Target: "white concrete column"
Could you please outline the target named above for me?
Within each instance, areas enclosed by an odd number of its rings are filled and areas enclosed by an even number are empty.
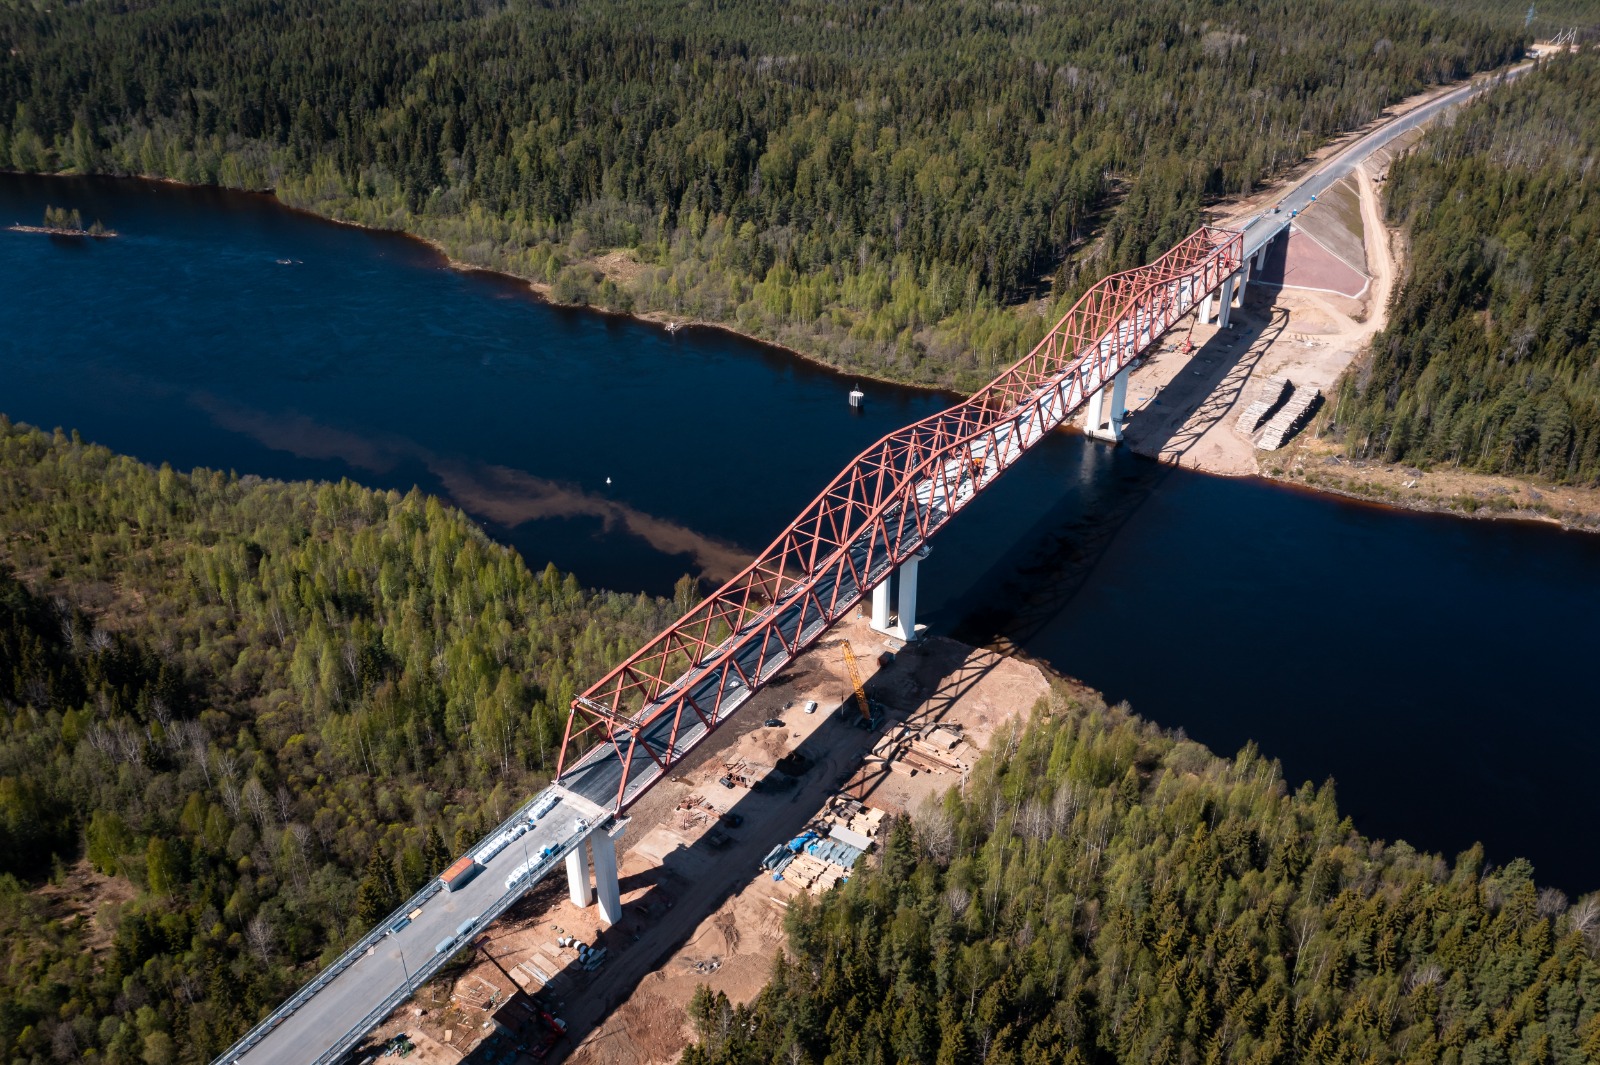
[[[1235,277],[1231,274],[1222,284],[1220,300],[1219,321],[1219,328],[1225,329],[1229,327],[1231,309],[1235,286]]]
[[[916,621],[917,587],[919,556],[914,553],[901,564],[899,571],[898,622],[900,638],[908,642],[913,641],[916,635],[915,628]]]
[[[1085,429],[1086,435],[1099,440],[1116,443],[1122,439],[1122,423],[1126,415],[1126,394],[1131,368],[1126,366],[1111,381],[1096,392],[1090,399],[1088,406],[1088,418]]]
[[[1098,439],[1104,420],[1104,411],[1105,389],[1104,385],[1089,396],[1086,411],[1085,429],[1087,434]]]
[[[1121,425],[1127,413],[1126,403],[1127,385],[1131,370],[1125,367],[1113,380],[1112,388],[1110,418],[1110,426],[1117,439],[1121,439]]]
[[[1263,243],[1254,256],[1255,271],[1259,272],[1264,268],[1266,255],[1270,240]]]
[[[871,620],[870,624],[873,629],[886,632],[889,630],[891,610],[890,603],[890,592],[891,574],[886,574],[881,582],[873,589],[872,598]]]
[[[613,925],[621,919],[622,911],[615,842],[615,837],[603,829],[591,836],[589,842],[594,864],[595,877],[602,919],[608,925]],[[616,832],[616,837],[621,835],[620,827]]]
[[[1252,261],[1246,257],[1240,269],[1235,305],[1242,308],[1245,302],[1246,290],[1251,278],[1252,270]]]
[[[581,844],[568,853],[566,862],[569,885],[569,896],[574,905],[584,909],[593,902],[593,895],[589,877],[588,863],[585,859],[585,847]]]
[[[1211,320],[1213,316],[1215,301],[1215,294],[1207,294],[1201,302],[1199,316],[1199,322],[1203,324],[1208,324]]]

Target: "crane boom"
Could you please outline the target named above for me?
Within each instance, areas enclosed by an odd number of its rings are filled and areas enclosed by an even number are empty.
[[[849,641],[843,641],[843,652],[853,685],[856,699],[861,712],[862,718],[867,727],[871,727],[872,717],[855,655]]]

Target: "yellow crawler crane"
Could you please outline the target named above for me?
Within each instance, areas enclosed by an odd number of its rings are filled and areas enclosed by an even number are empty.
[[[873,728],[873,717],[858,666],[857,661],[850,644],[847,640],[842,643],[844,656],[854,688],[855,696],[862,715],[862,727],[869,729]]]

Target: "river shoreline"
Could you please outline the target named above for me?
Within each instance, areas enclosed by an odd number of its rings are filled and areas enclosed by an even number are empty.
[[[449,270],[490,275],[525,287],[533,296],[552,307],[582,311],[659,326],[715,330],[777,351],[840,378],[881,384],[944,396],[957,403],[971,394],[952,387],[909,382],[866,370],[847,370],[806,351],[751,333],[730,324],[674,315],[664,311],[624,311],[587,303],[564,303],[553,298],[554,285],[452,257],[440,239],[418,233],[335,216],[283,200],[274,189],[237,189],[211,185],[195,185],[167,177],[121,174],[29,173],[3,168],[0,173],[56,179],[102,179],[150,183],[186,189],[220,191],[270,199],[277,208],[329,224],[396,236],[427,247]],[[1334,497],[1382,508],[1419,513],[1434,513],[1453,517],[1550,524],[1572,531],[1600,534],[1600,492],[1593,505],[1563,517],[1535,510],[1480,507],[1476,511],[1462,505],[1462,501],[1416,494],[1404,498],[1343,483],[1333,484],[1326,477],[1295,476],[1287,465],[1275,465],[1247,474],[1226,472],[1197,465],[1189,468],[1206,475],[1228,478],[1253,477],[1283,489]],[[1547,489],[1508,477],[1535,496]],[[1075,424],[1057,430],[1083,435]],[[1451,471],[1465,478],[1477,476],[1467,471]],[[1410,110],[1408,100],[1400,109]]]

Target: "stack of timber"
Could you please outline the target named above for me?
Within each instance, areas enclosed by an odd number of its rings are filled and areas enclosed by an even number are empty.
[[[856,833],[869,840],[875,839],[881,829],[885,813],[882,809],[869,807],[854,798],[841,797],[824,816],[825,823],[842,827]]]
[[[1293,387],[1287,379],[1274,376],[1259,383],[1254,400],[1241,413],[1236,424],[1236,430],[1246,436],[1253,436],[1283,404]]]
[[[1270,420],[1256,446],[1259,450],[1275,450],[1279,448],[1308,422],[1321,399],[1320,390],[1311,386],[1303,385],[1295,388],[1293,396]]]

